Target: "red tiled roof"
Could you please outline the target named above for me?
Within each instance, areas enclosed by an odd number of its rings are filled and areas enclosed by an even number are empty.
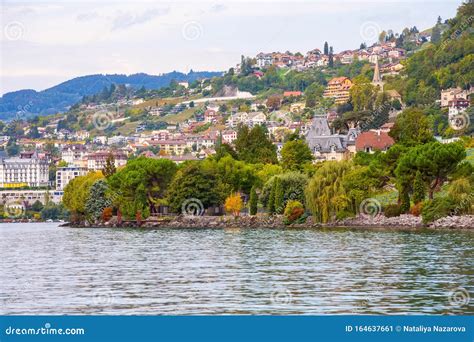
[[[343,83],[346,79],[349,79],[346,77],[334,77],[336,78],[332,78],[328,83],[328,85],[334,85]]]
[[[363,151],[369,147],[376,150],[383,150],[395,144],[395,141],[388,134],[384,132],[380,132],[368,131],[369,132],[364,132],[359,135],[356,140],[355,145],[357,151]]]
[[[300,91],[285,91],[283,94],[283,96],[287,97],[292,96],[301,96],[302,94],[302,92]]]

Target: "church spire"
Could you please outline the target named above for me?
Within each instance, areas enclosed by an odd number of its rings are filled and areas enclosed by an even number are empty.
[[[381,87],[380,88],[380,90],[383,90],[383,82],[380,74],[379,67],[378,59],[378,55],[375,55],[375,63],[374,74],[372,82],[373,85]]]

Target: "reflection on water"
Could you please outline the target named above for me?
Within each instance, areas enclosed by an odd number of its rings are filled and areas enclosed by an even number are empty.
[[[210,229],[171,230],[87,229],[60,228],[55,224],[2,224],[0,228],[1,269],[0,274],[0,314],[285,314],[474,314],[474,232],[404,232],[382,231],[241,229],[224,230]]]

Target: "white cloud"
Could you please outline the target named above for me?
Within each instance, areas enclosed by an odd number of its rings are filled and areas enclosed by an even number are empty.
[[[403,1],[365,2],[354,0],[340,2],[320,1],[261,0],[257,1],[129,1],[59,1],[37,2],[26,5],[4,0],[1,6],[0,64],[0,93],[21,88],[32,88],[41,89],[51,86],[60,77],[66,78],[95,73],[125,73],[146,72],[155,74],[175,70],[225,70],[239,61],[241,54],[253,55],[261,51],[291,50],[304,52],[316,47],[321,48],[326,39],[337,51],[358,47],[362,40],[359,33],[361,25],[367,21],[374,21],[384,29],[391,28],[399,32],[403,27],[416,25],[420,30],[434,24],[438,15],[447,18],[453,16],[460,1],[408,2]],[[20,23],[23,31],[19,40],[8,40],[3,29],[11,22]],[[196,22],[203,32],[195,39],[186,39],[183,35],[183,29],[188,22]]]
[[[156,9],[157,8],[153,9],[147,10],[140,13],[124,12],[120,12],[115,18],[113,22],[112,30],[123,29],[127,28],[131,26],[140,24],[145,23],[156,18],[157,17],[162,16],[168,13],[170,9],[166,8]]]

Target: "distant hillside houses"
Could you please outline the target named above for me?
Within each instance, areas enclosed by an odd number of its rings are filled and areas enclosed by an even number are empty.
[[[377,59],[387,61],[382,67],[382,73],[397,74],[404,66],[398,62],[406,57],[407,51],[401,48],[397,48],[395,42],[385,42],[381,44],[377,43],[369,47],[353,50],[346,50],[333,54],[333,60],[342,64],[352,64],[355,60],[368,61],[374,64]],[[255,56],[256,67],[263,69],[272,66],[279,68],[290,68],[300,71],[314,67],[324,67],[328,65],[329,60],[329,56],[324,54],[317,48],[307,52],[305,55],[298,53],[292,53],[288,51],[284,53],[278,52],[261,52]],[[240,69],[240,65],[237,65],[237,69]]]

